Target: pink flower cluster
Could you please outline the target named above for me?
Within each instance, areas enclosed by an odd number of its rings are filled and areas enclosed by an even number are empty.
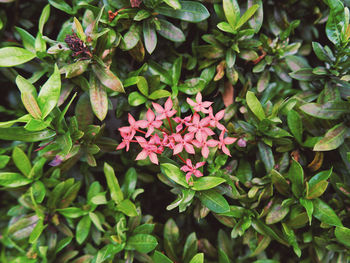
[[[136,121],[130,113],[128,116],[129,126],[118,128],[122,137],[122,142],[118,145],[117,150],[124,148],[128,151],[131,142],[137,142],[143,150],[137,155],[136,160],[142,160],[148,157],[152,163],[158,164],[158,159],[157,155],[162,153],[166,147],[173,151],[173,155],[177,155],[181,159],[184,164],[180,169],[186,173],[186,181],[188,182],[191,176],[200,177],[204,175],[198,169],[206,163],[202,161],[193,165],[191,159],[183,159],[180,154],[183,151],[193,155],[195,154],[195,147],[200,149],[202,157],[207,158],[209,154],[209,148],[218,147],[225,154],[231,156],[227,145],[234,143],[238,139],[231,137],[224,137],[227,130],[219,121],[224,117],[224,109],[214,115],[211,106],[212,102],[202,101],[202,96],[199,92],[196,97],[196,101],[187,98],[187,103],[193,107],[194,113],[184,118],[178,117],[172,117],[177,113],[173,108],[173,103],[170,97],[166,101],[164,107],[156,103],[152,103],[155,111],[148,109],[146,116],[146,120],[140,120]],[[220,134],[218,140],[211,138],[215,134],[213,130],[215,128],[220,129]],[[162,125],[165,119],[168,123],[170,131]],[[144,136],[136,136],[137,131]],[[199,113],[202,113],[206,116],[202,118]],[[176,122],[176,128],[172,128]]]

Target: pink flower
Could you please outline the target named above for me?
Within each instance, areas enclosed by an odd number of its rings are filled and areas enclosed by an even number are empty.
[[[218,143],[219,149],[221,149],[226,155],[231,156],[229,149],[225,146],[231,144],[232,144],[238,139],[236,138],[228,137],[224,138],[224,135],[225,131],[222,131],[219,137],[219,141]]]
[[[179,123],[176,127],[176,131],[177,133],[181,131],[183,127],[183,125],[188,126],[190,125],[191,118],[191,114],[190,116],[188,116],[183,119],[179,117],[176,117],[172,119],[177,123]]]
[[[205,118],[200,120],[200,116],[197,114],[195,114],[193,118],[191,126],[189,126],[188,131],[190,132],[194,132],[195,134],[195,136],[198,141],[202,141],[204,137],[210,136],[216,134],[208,127],[210,122],[210,118],[208,117]]]
[[[156,118],[156,120],[160,120],[172,117],[177,111],[173,109],[172,110],[173,104],[173,103],[170,97],[169,97],[165,103],[164,108],[160,105],[156,103],[152,102],[152,104],[154,108],[159,115]]]
[[[243,138],[240,138],[237,143],[238,146],[241,147],[246,147],[247,143]]]
[[[119,130],[122,134],[123,133],[129,134],[135,132],[136,134],[136,130],[139,129],[140,125],[139,126],[139,121],[135,121],[135,120],[131,114],[129,112],[128,117],[128,121],[130,125],[131,126],[127,126],[119,128]]]
[[[147,140],[142,137],[138,136],[135,136],[136,139],[142,148],[142,150],[137,156],[135,160],[142,160],[147,158],[148,156],[150,160],[150,161],[155,164],[158,165],[158,160],[156,152],[158,150],[156,145],[152,144],[152,141],[151,143],[146,141]]]
[[[182,166],[180,169],[185,172],[187,172],[186,174],[186,178],[187,184],[192,174],[196,176],[196,177],[200,177],[204,175],[198,170],[197,169],[205,164],[205,162],[200,162],[193,166],[191,160],[189,159],[186,160],[186,165]]]
[[[176,144],[173,150],[173,155],[179,154],[182,151],[184,147],[186,151],[187,152],[191,154],[195,154],[195,151],[191,143],[194,137],[194,134],[192,133],[188,133],[184,135],[184,139],[180,134],[175,134],[174,136],[174,140],[179,143],[177,144]]]
[[[189,98],[186,100],[189,105],[191,105],[196,112],[202,112],[206,114],[210,111],[207,109],[212,103],[213,102],[206,101],[202,102],[202,96],[200,92],[196,94],[196,102],[195,102]]]
[[[204,158],[208,158],[209,152],[209,148],[207,147],[214,147],[218,145],[218,141],[212,139],[207,141],[207,137],[205,136],[204,140],[199,141],[197,140],[193,140],[193,145],[200,149],[201,147],[201,153]]]
[[[129,146],[131,141],[133,138],[135,134],[135,132],[129,133],[131,134],[121,132],[121,134],[122,138],[123,138],[121,143],[117,146],[116,150],[119,150],[125,147],[126,147],[126,151],[130,150],[129,149]]]
[[[154,128],[160,128],[161,124],[162,126],[162,121],[160,120],[155,120],[155,116],[154,112],[150,109],[147,110],[146,116],[147,120],[142,120],[138,121],[139,126],[142,128],[148,128],[148,130],[145,136],[146,138],[150,136],[154,131]]]
[[[209,116],[211,120],[210,121],[210,126],[212,127],[216,127],[221,130],[224,131],[226,131],[226,129],[219,121],[224,117],[225,111],[226,110],[222,110],[215,114],[215,116],[213,115],[213,111],[211,107],[209,109]]]

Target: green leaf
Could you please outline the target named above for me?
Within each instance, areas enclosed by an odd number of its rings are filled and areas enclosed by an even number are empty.
[[[186,239],[183,250],[182,258],[184,262],[187,262],[197,253],[198,249],[198,240],[195,232],[192,232]]]
[[[247,160],[243,159],[242,158],[239,162],[239,165],[237,171],[237,176],[240,182],[245,183],[248,181],[250,181],[252,178],[252,169],[250,164]]]
[[[315,175],[310,179],[308,183],[309,183],[309,187],[313,187],[320,182],[324,180],[329,180],[327,179],[331,176],[332,172],[333,169],[331,167],[331,169],[323,171],[320,172]]]
[[[145,20],[143,23],[143,35],[146,49],[150,55],[151,54],[152,54],[157,44],[157,37],[156,32],[154,26],[149,20]]]
[[[10,172],[1,172],[0,175],[0,186],[2,186],[10,188],[18,187],[26,185],[32,182],[33,181],[25,177],[18,173]]]
[[[328,38],[332,43],[336,45],[340,45],[342,41],[342,34],[343,28],[348,25],[344,25],[346,24],[344,12],[344,7],[343,3],[339,0],[330,0],[325,2],[330,6],[330,13],[327,20],[326,27],[326,34]]]
[[[307,182],[306,189],[306,198],[309,199],[314,199],[322,195],[325,191],[328,185],[328,182],[324,180],[323,180],[310,187],[308,183]]]
[[[178,261],[176,254],[177,247],[179,244],[179,229],[176,224],[174,220],[172,218],[168,219],[164,226],[163,234],[164,242],[164,248],[166,252],[167,255],[174,261]]]
[[[91,221],[89,216],[87,215],[85,215],[78,223],[76,229],[76,240],[78,244],[82,244],[86,239],[89,234],[91,225]]]
[[[312,201],[314,206],[314,211],[313,213],[314,217],[321,221],[323,223],[334,226],[341,227],[343,226],[341,221],[337,215],[334,211],[328,204],[317,198]]]
[[[43,201],[46,194],[46,189],[44,184],[40,181],[35,181],[32,185],[30,189],[31,193],[34,197],[35,201],[40,204]]]
[[[43,29],[45,24],[48,20],[50,16],[50,6],[48,3],[44,8],[41,14],[39,21],[39,31],[42,35],[43,33]]]
[[[238,21],[234,29],[237,30],[242,26],[254,15],[256,11],[259,7],[260,6],[256,4],[252,6],[248,8],[248,9],[242,16]]]
[[[132,92],[131,92],[128,97],[128,103],[132,106],[138,106],[146,102],[147,100],[147,98],[138,92],[136,91]]]
[[[143,224],[138,226],[133,230],[133,234],[151,234],[153,232],[155,225],[156,224]]]
[[[287,206],[283,206],[280,204],[275,203],[271,208],[266,217],[266,224],[274,224],[282,220],[283,220],[288,213],[289,211],[289,207]]]
[[[107,114],[108,110],[108,100],[106,91],[104,86],[98,81],[96,81],[95,77],[91,76],[90,81],[90,86],[89,90],[91,107],[96,116],[100,121],[104,120]]]
[[[29,241],[28,242],[32,244],[35,243],[40,236],[43,231],[43,230],[48,226],[43,224],[43,220],[39,220],[31,233],[29,237]]]
[[[94,72],[103,85],[112,90],[115,91],[122,93],[125,93],[122,82],[120,80],[113,72],[106,67],[103,67],[97,64],[93,64],[95,65],[92,65],[93,72]]]
[[[130,217],[133,217],[138,215],[138,213],[134,204],[128,199],[124,199],[124,200],[120,202],[117,206],[117,210],[121,212]]]
[[[350,229],[346,227],[336,227],[334,233],[337,240],[341,243],[348,247],[350,246]]]
[[[197,254],[193,257],[189,263],[203,263],[204,261],[204,253],[199,253]]]
[[[41,88],[41,89],[38,96],[38,103],[42,113],[42,118],[45,118],[53,109],[57,104],[60,95],[61,83],[60,73],[58,68],[56,64],[55,65],[54,72]]]
[[[20,36],[22,40],[23,45],[25,48],[27,50],[34,53],[36,52],[35,49],[35,38],[29,33],[25,30],[21,28],[17,27],[15,27],[16,30]]]
[[[292,163],[288,172],[288,178],[291,180],[292,184],[292,190],[293,194],[297,197],[302,197],[304,192],[304,172],[302,167],[301,166],[297,161],[293,159],[292,162]]]
[[[342,123],[335,125],[334,127],[327,131],[327,132],[323,138],[318,142],[316,144],[313,149],[313,151],[328,151],[333,150],[337,148],[341,145],[343,144],[346,134],[348,130],[347,126],[346,126]]]
[[[97,214],[92,212],[89,212],[89,217],[97,229],[103,232],[104,232],[104,230],[102,226],[99,218]]]
[[[137,234],[128,238],[127,242],[126,249],[134,249],[141,253],[148,253],[154,249],[158,244],[157,239],[151,235],[147,234]]]
[[[35,58],[36,56],[35,54],[25,49],[16,47],[5,47],[0,49],[0,67],[11,67],[23,64]]]
[[[311,81],[316,77],[313,73],[313,69],[311,68],[303,68],[299,69],[288,74],[293,78],[302,81]]]
[[[272,182],[275,186],[278,192],[286,196],[288,195],[289,191],[289,187],[290,187],[286,179],[277,171],[273,169],[272,169],[270,173],[271,175],[271,180]]]
[[[172,263],[174,262],[162,253],[156,250],[153,255],[152,258],[154,262],[155,263]]]
[[[328,54],[324,49],[320,43],[316,42],[312,42],[312,47],[315,53],[319,60],[324,61],[331,62],[331,59]]]
[[[35,131],[28,131],[23,127],[10,127],[8,128],[0,128],[0,139],[5,140],[17,141],[32,142],[36,142],[46,140],[52,138],[56,135],[56,132],[51,130]]]
[[[124,35],[121,47],[124,50],[130,50],[136,46],[140,39],[140,35],[139,33],[140,29],[138,25],[137,27],[136,24],[132,24],[128,32]]]
[[[324,119],[335,120],[341,117],[341,115],[342,115],[346,113],[350,113],[350,105],[348,102],[342,101],[334,101],[332,102],[328,102],[324,104],[312,103],[308,103],[301,106],[300,109],[307,114],[317,118]]]
[[[123,193],[120,188],[118,181],[114,173],[114,171],[113,169],[109,164],[105,162],[104,165],[104,171],[106,178],[108,187],[110,191],[111,197],[117,205],[124,199]]]
[[[18,147],[15,147],[13,150],[12,154],[12,158],[16,166],[22,173],[23,174],[28,177],[29,174],[32,168],[31,162],[30,161],[27,156],[23,151],[23,150]]]
[[[60,240],[57,245],[56,248],[55,253],[58,253],[59,252],[67,246],[69,245],[72,240],[72,237],[68,236],[69,237],[66,237]]]
[[[74,26],[75,26],[78,37],[84,42],[86,41],[86,36],[85,34],[82,26],[78,19],[75,16],[73,20],[74,22]]]
[[[166,84],[171,86],[173,84],[172,82],[172,78],[168,71],[164,69],[165,68],[155,62],[151,60],[148,64],[149,64],[149,69],[153,75],[159,75],[160,77],[160,81]]]
[[[248,91],[246,95],[246,100],[247,104],[250,109],[259,120],[262,120],[266,118],[265,113],[259,101],[253,92],[249,91]]]
[[[71,15],[74,15],[75,13],[75,12],[72,8],[72,7],[67,4],[64,0],[48,0],[51,5],[58,9]]]
[[[306,199],[302,198],[301,197],[299,201],[300,203],[305,209],[307,213],[309,219],[309,223],[311,226],[312,219],[312,215],[314,210],[314,206],[311,200]]]
[[[248,0],[248,4],[247,7],[249,8],[255,4],[258,4],[259,6],[259,7],[253,16],[252,19],[249,20],[249,23],[250,27],[254,29],[256,34],[258,32],[259,32],[263,22],[264,11],[263,10],[263,5],[262,0]]]
[[[225,16],[232,28],[235,28],[238,21],[240,17],[240,9],[238,4],[236,0],[223,0],[223,7]]]
[[[201,191],[196,193],[196,195],[200,200],[203,205],[213,212],[218,213],[225,213],[230,211],[230,207],[228,203],[224,197],[216,191],[212,189],[211,190]]]
[[[186,188],[189,188],[188,184],[186,181],[185,175],[180,169],[180,168],[173,164],[169,163],[163,163],[160,165],[163,172],[167,177],[175,182],[180,185]]]
[[[64,208],[56,209],[56,211],[57,211],[65,217],[70,218],[77,218],[82,216],[86,214],[86,212],[80,208],[76,207],[66,207],[68,208]]]
[[[6,168],[6,166],[11,158],[9,156],[5,155],[0,155],[0,169],[3,169],[5,166]]]
[[[95,263],[99,263],[106,262],[109,258],[109,260],[113,260],[114,256],[118,253],[124,249],[125,243],[120,243],[122,244],[116,243],[112,244],[109,244],[105,246],[101,249],[98,252],[96,256],[93,260],[95,259],[95,261],[91,261]]]
[[[169,91],[165,90],[157,90],[153,92],[147,97],[152,100],[156,100],[162,98],[166,98],[171,96],[171,93]]]
[[[274,168],[275,163],[274,158],[271,147],[262,142],[258,142],[258,146],[260,157],[263,162],[265,166],[266,171],[269,172]]]
[[[171,23],[165,20],[161,19],[159,19],[160,27],[160,29],[156,31],[165,38],[174,42],[181,42],[185,41],[185,36],[181,29],[175,26]]]
[[[290,110],[287,115],[287,120],[288,126],[291,132],[294,136],[296,140],[300,143],[302,142],[303,127],[301,119],[299,115],[296,111],[292,110]]]
[[[226,52],[226,56],[225,60],[226,60],[227,67],[232,68],[234,65],[236,60],[236,56],[235,52],[231,49],[228,49]]]
[[[166,6],[160,6],[156,8],[155,7],[155,12],[157,12],[160,14],[170,17],[179,19],[185,21],[195,23],[200,22],[208,18],[210,14],[209,13],[209,12],[204,5],[198,2],[190,1],[181,1],[181,9],[174,9],[170,7]]]
[[[91,62],[91,60],[79,60],[74,63],[63,66],[60,70],[61,73],[65,73],[65,78],[73,78],[78,76],[84,73],[88,68]]]
[[[223,178],[211,176],[206,176],[197,179],[193,182],[193,186],[190,188],[196,191],[208,190],[209,189],[216,187],[216,186],[221,184],[227,181]]]
[[[181,9],[181,5],[179,1],[177,0],[163,0],[165,3],[174,9]]]
[[[301,254],[301,250],[298,245],[296,236],[293,230],[287,225],[283,223],[282,222],[283,230],[283,231],[287,238],[289,244],[292,245],[294,251],[296,255],[300,258]]]

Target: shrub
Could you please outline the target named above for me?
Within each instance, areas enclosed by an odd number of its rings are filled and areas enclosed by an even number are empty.
[[[139,0],[64,0],[34,1],[0,0],[0,80],[3,93],[0,128],[0,178],[1,194],[0,237],[2,262],[89,262],[93,263],[112,262],[182,262],[186,263],[213,262],[225,263],[234,262],[350,262],[350,232],[349,199],[350,195],[350,131],[349,112],[350,48],[349,1],[331,0],[318,1],[228,0],[219,1]]]

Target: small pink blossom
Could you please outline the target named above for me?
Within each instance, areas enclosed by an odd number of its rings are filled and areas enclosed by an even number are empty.
[[[219,149],[221,149],[226,155],[231,156],[229,149],[225,146],[228,145],[233,144],[237,139],[238,138],[228,137],[224,138],[225,131],[222,131],[219,137],[219,141],[218,143]]]
[[[204,158],[208,158],[209,152],[209,148],[207,147],[214,147],[218,145],[218,141],[211,139],[207,141],[205,136],[204,140],[199,140],[201,141],[195,140],[192,141],[192,142],[197,148],[201,149],[201,153]]]
[[[146,116],[147,120],[139,120],[138,123],[141,128],[148,128],[148,130],[145,136],[146,138],[150,136],[154,131],[154,128],[160,128],[161,124],[162,126],[162,121],[160,120],[155,120],[155,116],[154,112],[150,109],[147,110]]]
[[[240,138],[237,143],[238,146],[241,147],[246,147],[247,142],[242,138]]]
[[[209,108],[210,126],[213,127],[217,127],[219,130],[226,131],[226,129],[219,121],[224,117],[225,111],[226,110],[222,110],[215,114],[215,116],[213,115],[213,111],[211,107]]]
[[[208,127],[210,122],[210,118],[208,117],[201,119],[200,118],[199,114],[194,114],[194,115],[191,126],[189,126],[188,131],[190,132],[194,132],[195,134],[196,139],[200,141],[207,137],[216,134]]]
[[[209,110],[205,108],[207,108],[211,106],[212,102],[206,101],[202,102],[202,96],[200,92],[196,94],[196,102],[195,102],[189,98],[186,100],[189,105],[191,105],[196,112],[202,112],[206,114],[210,111]]]
[[[148,156],[150,160],[150,161],[155,164],[158,165],[158,161],[157,154],[155,153],[158,149],[156,148],[158,147],[153,144],[148,142],[142,137],[138,136],[135,136],[136,139],[142,148],[142,150],[137,156],[135,160],[142,160],[147,158]]]
[[[130,134],[134,132],[135,134],[138,129],[139,129],[140,125],[139,126],[139,121],[135,121],[135,120],[131,114],[129,112],[128,117],[128,121],[130,125],[131,126],[127,126],[119,128],[119,130],[121,133]]]
[[[135,132],[129,133],[131,134],[121,132],[121,134],[122,138],[123,138],[121,143],[117,146],[116,150],[119,150],[126,147],[126,151],[130,150],[129,149],[129,146],[131,141],[133,138],[135,134]]]
[[[194,137],[194,134],[192,133],[186,133],[183,138],[180,134],[175,134],[174,137],[175,142],[179,143],[175,145],[173,151],[173,155],[179,154],[179,153],[183,151],[183,148],[185,148],[185,151],[191,154],[195,154],[195,151],[191,143]]]
[[[192,160],[188,159],[186,160],[186,164],[180,168],[182,171],[187,172],[186,174],[186,178],[187,184],[192,174],[196,176],[196,177],[200,177],[204,175],[198,170],[196,170],[205,164],[205,162],[200,162],[193,166],[191,161]]]
[[[172,119],[177,123],[179,123],[176,127],[176,131],[177,133],[181,131],[183,129],[183,125],[188,126],[191,124],[191,116],[192,115],[188,116],[183,119],[179,117],[176,117]]]
[[[156,120],[161,120],[172,117],[177,111],[173,109],[172,110],[173,104],[173,103],[170,97],[169,97],[165,103],[164,108],[160,105],[156,103],[152,102],[152,104],[154,108],[159,115],[156,118]]]

